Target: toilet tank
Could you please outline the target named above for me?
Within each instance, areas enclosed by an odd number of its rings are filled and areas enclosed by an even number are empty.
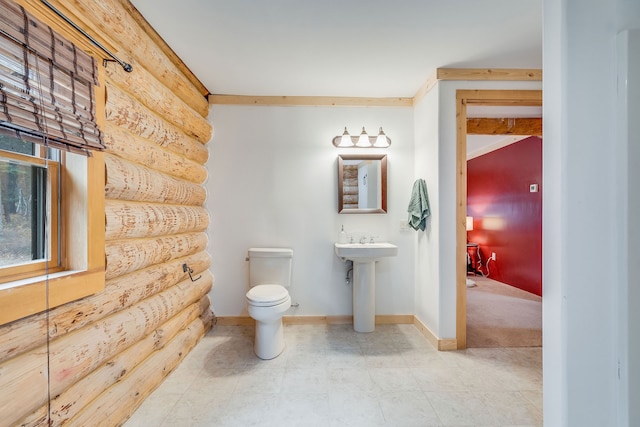
[[[292,266],[292,262],[293,250],[288,248],[250,248],[248,251],[249,265],[249,287],[264,284],[277,284],[286,287],[290,286]]]

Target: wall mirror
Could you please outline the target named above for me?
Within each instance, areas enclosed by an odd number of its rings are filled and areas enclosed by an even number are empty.
[[[375,154],[347,154],[338,156],[338,212],[345,214],[353,213],[364,214],[387,213],[387,156]]]

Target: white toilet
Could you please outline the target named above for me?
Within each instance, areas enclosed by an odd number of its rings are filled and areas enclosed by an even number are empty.
[[[293,249],[281,248],[250,248],[248,252],[249,260],[249,283],[250,289],[246,295],[249,315],[256,321],[254,351],[259,358],[267,360],[277,357],[283,350],[285,345],[282,321],[283,314],[291,307],[291,298],[286,288],[290,287]]]

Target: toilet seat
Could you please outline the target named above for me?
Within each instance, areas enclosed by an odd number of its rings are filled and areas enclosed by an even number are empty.
[[[289,294],[286,288],[280,285],[270,284],[253,286],[247,293],[246,297],[249,304],[256,307],[270,307],[284,303],[289,298]]]

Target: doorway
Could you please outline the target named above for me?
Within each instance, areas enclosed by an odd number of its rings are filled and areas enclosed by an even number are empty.
[[[542,106],[542,91],[538,90],[457,90],[456,95],[456,174],[457,178],[456,187],[456,340],[458,349],[467,349],[467,300],[466,296],[467,260],[466,231],[467,193],[467,110],[468,106]]]

